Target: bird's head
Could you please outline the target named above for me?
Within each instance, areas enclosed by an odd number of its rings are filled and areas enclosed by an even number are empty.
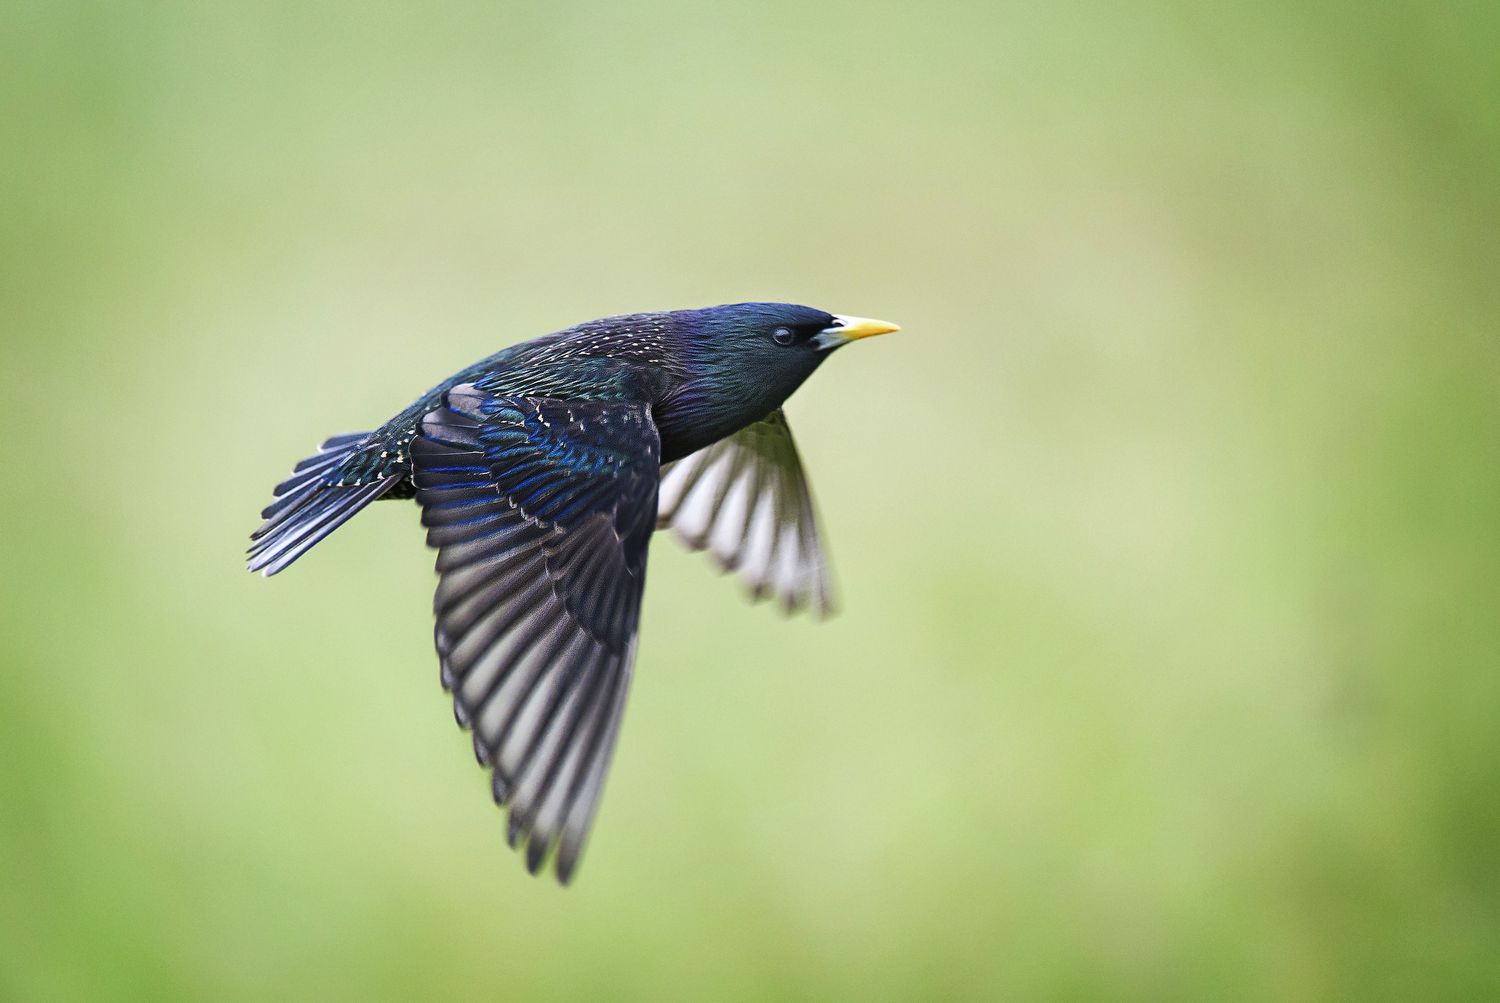
[[[694,368],[720,393],[755,413],[750,421],[778,407],[836,349],[857,339],[897,331],[899,326],[882,321],[833,314],[810,307],[781,303],[737,303],[687,312]]]

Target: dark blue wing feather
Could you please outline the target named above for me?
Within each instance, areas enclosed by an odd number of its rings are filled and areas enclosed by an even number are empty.
[[[654,528],[660,452],[659,436],[645,405],[631,402],[569,401],[496,395],[463,384],[448,391],[443,406],[429,413],[411,450],[416,488],[430,544],[438,549],[435,635],[444,685],[453,692],[456,719],[473,730],[476,756],[492,769],[496,802],[510,807],[510,842],[526,845],[526,862],[536,872],[555,849],[559,880],[571,878],[599,799],[630,677],[650,533]]]

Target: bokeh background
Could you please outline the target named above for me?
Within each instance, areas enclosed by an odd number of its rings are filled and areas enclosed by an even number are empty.
[[[0,552],[0,997],[76,999],[1476,999],[1500,993],[1500,280],[1500,7],[1419,2],[826,4],[96,3],[12,1],[0,9],[0,373],[8,419]],[[372,426],[449,372],[506,344],[601,314],[777,298],[901,321],[905,332],[842,352],[789,406],[825,514],[845,612],[827,625],[784,620],[664,538],[655,547],[636,682],[604,807],[579,881],[567,892],[523,873],[440,688],[429,636],[432,565],[410,505],[376,505],[280,579],[248,576],[238,556],[272,485],[325,435]]]

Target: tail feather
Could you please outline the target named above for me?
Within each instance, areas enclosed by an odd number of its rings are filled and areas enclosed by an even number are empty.
[[[297,464],[293,476],[276,485],[274,492],[275,500],[261,512],[262,519],[268,520],[252,534],[252,539],[258,539],[274,528],[276,516],[308,501],[308,491],[324,485],[332,472],[347,459],[347,453],[331,452],[306,459]]]
[[[263,524],[251,534],[252,545],[248,552],[248,569],[269,576],[283,570],[368,504],[380,497],[396,485],[402,478],[397,474],[355,485],[334,484],[332,474],[368,439],[368,432],[333,437],[324,442],[318,453],[298,463],[292,476],[275,487],[275,500],[262,511]]]

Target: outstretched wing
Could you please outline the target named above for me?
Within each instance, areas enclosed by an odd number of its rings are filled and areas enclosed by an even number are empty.
[[[708,550],[724,570],[737,570],[749,585],[756,600],[774,594],[789,612],[809,603],[821,617],[832,613],[830,573],[821,544],[815,507],[791,433],[781,409],[700,451],[663,466],[657,526],[671,526],[680,540],[692,550]]]
[[[444,406],[427,414],[411,450],[416,488],[429,544],[437,548],[436,639],[444,686],[452,692],[458,723],[472,730],[477,759],[491,768],[494,800],[508,809],[511,846],[525,844],[527,867],[535,874],[555,847],[557,877],[566,884],[573,873],[600,797],[628,688],[659,478],[659,436],[645,405],[494,396],[466,383],[447,392]]]

